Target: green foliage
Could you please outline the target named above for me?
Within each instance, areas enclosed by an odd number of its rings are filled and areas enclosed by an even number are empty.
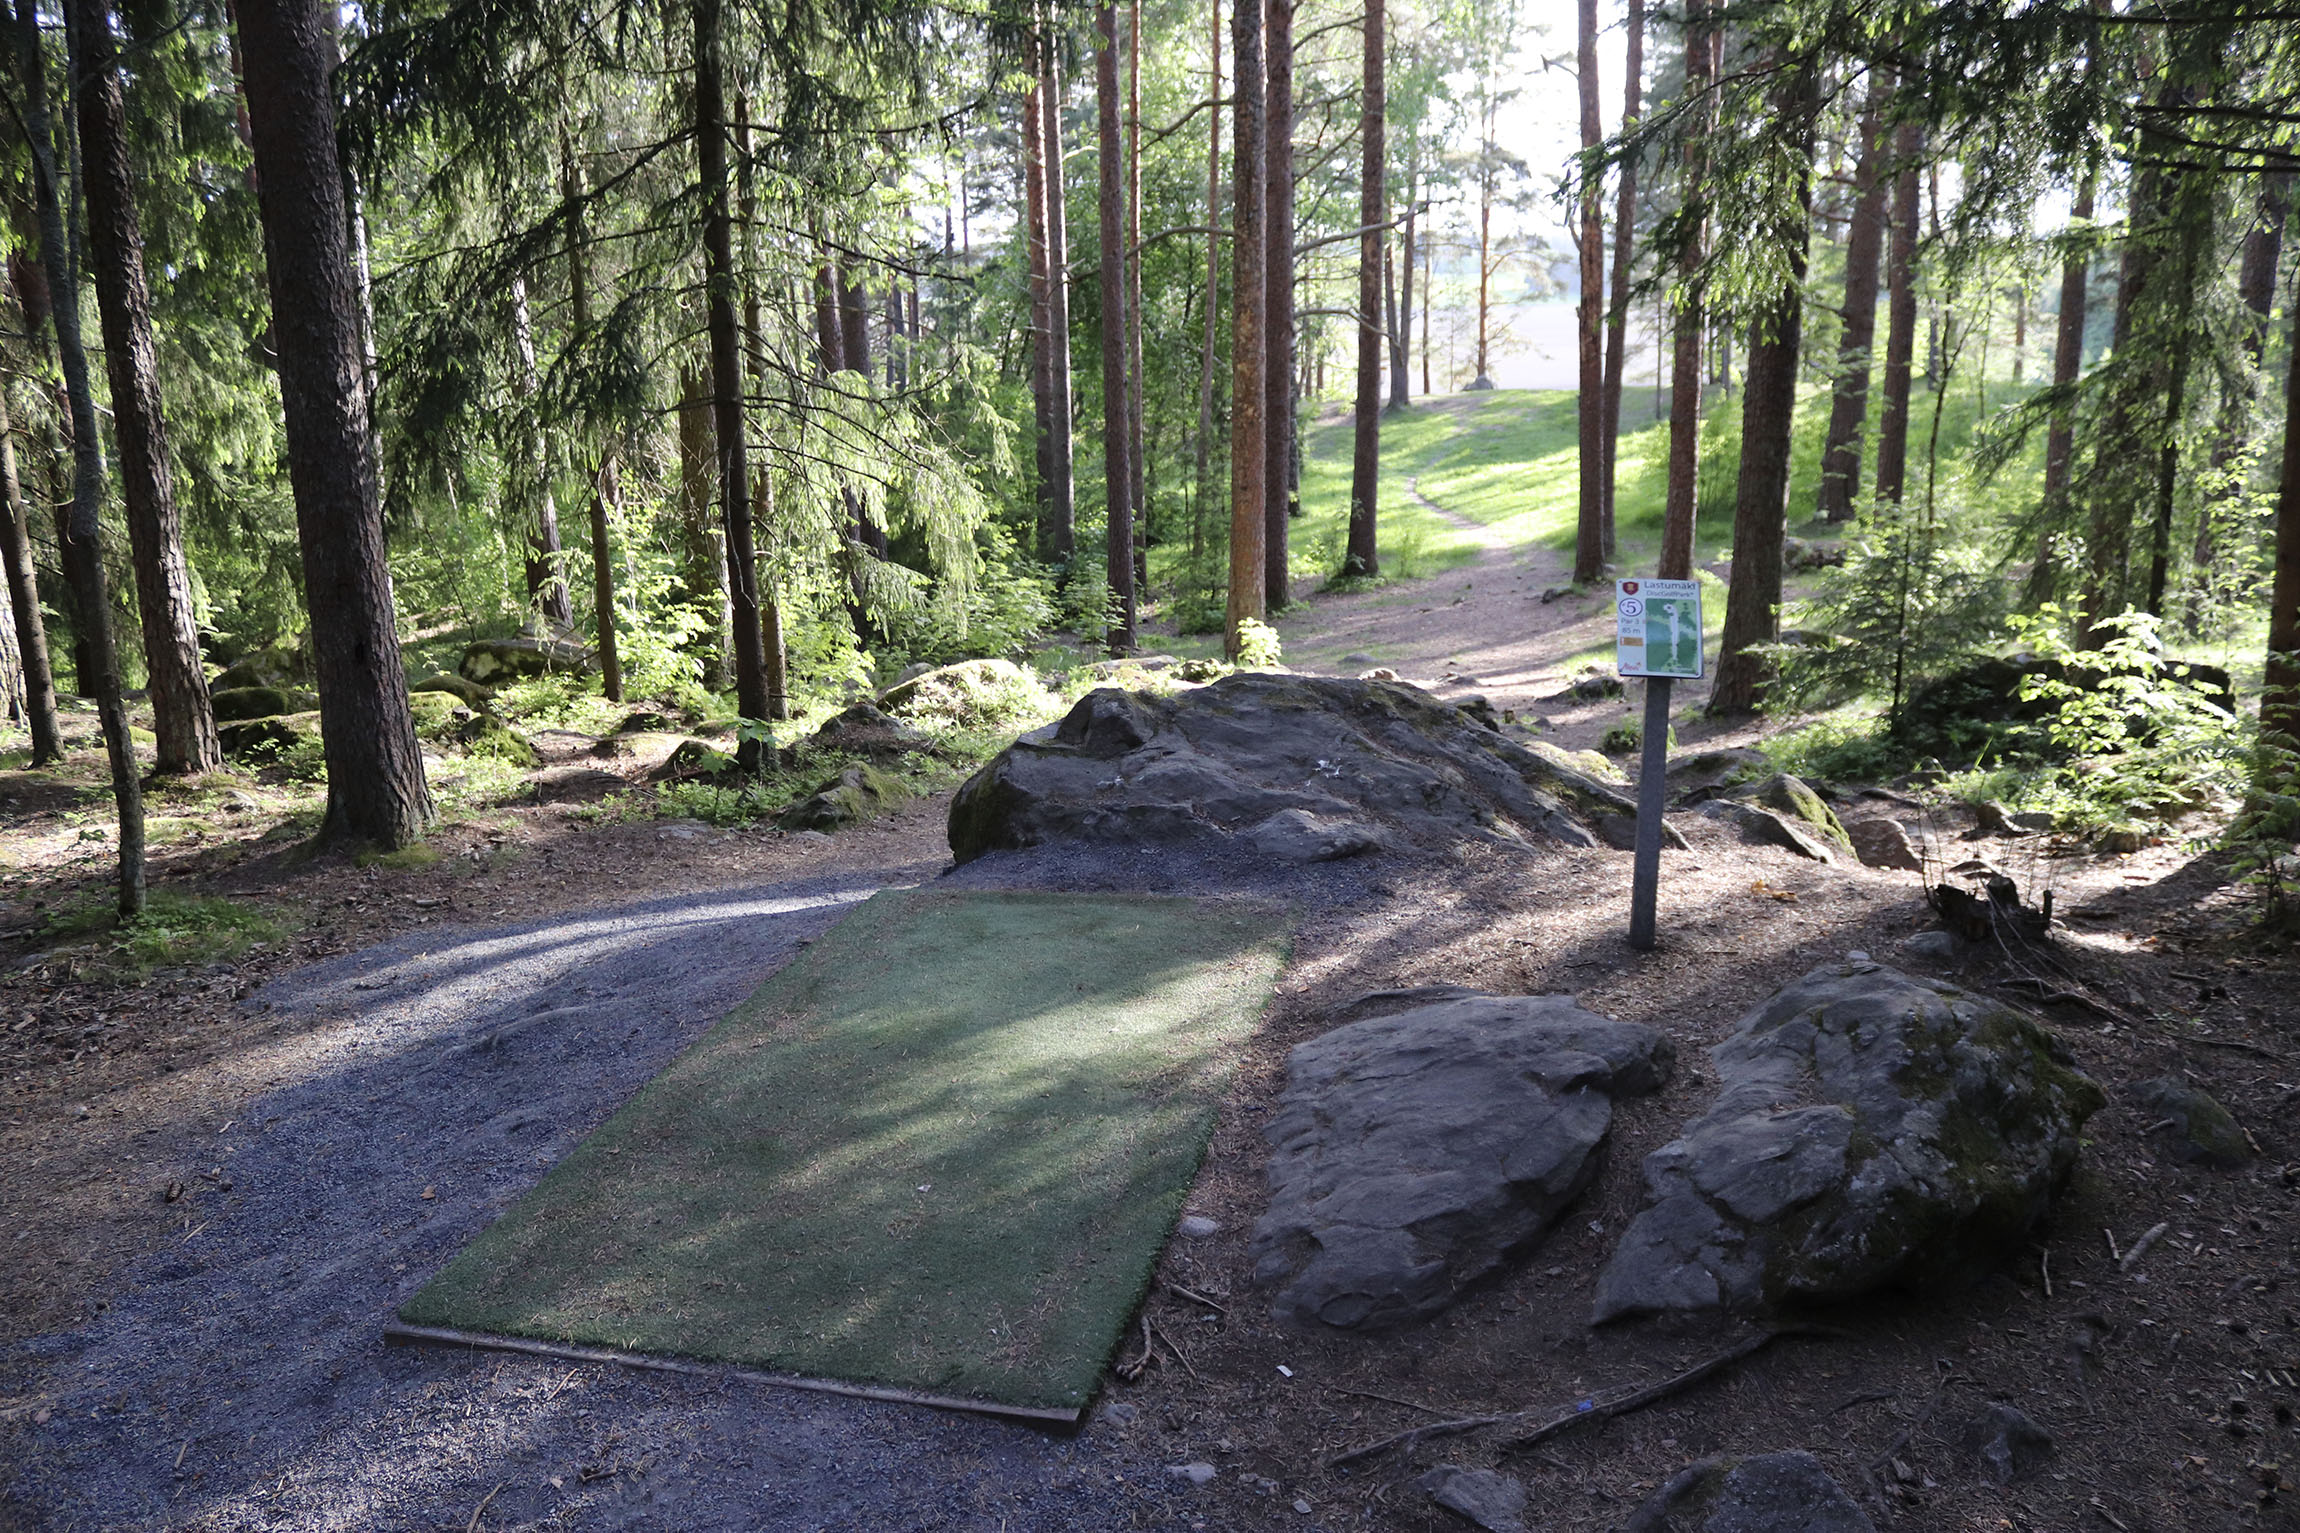
[[[270,906],[238,898],[198,897],[153,891],[141,915],[123,923],[109,901],[78,903],[50,917],[43,934],[53,944],[95,939],[101,955],[97,962],[98,971],[116,980],[140,977],[157,969],[236,960],[258,944],[276,941],[287,934],[291,926]]]
[[[1238,636],[1237,667],[1244,670],[1263,670],[1279,668],[1282,658],[1282,645],[1279,634],[1266,623],[1247,616],[1237,624]]]
[[[1880,728],[1878,715],[1864,710],[1841,710],[1759,741],[1759,749],[1774,769],[1812,782],[1872,782],[1892,775],[1907,765],[1906,756]]]

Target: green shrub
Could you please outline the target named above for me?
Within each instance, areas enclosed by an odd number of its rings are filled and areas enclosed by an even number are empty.
[[[97,969],[116,978],[139,977],[157,969],[238,959],[256,944],[280,940],[291,928],[272,907],[240,898],[205,897],[153,891],[141,915],[123,923],[108,901],[84,901],[50,917],[44,935],[54,942],[93,937],[103,939]]]

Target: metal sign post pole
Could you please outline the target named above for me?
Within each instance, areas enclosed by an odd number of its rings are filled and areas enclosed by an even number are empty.
[[[1657,945],[1657,887],[1663,834],[1666,760],[1672,679],[1656,676],[1645,680],[1645,702],[1641,735],[1641,762],[1638,786],[1638,807],[1633,855],[1633,881],[1629,941],[1634,950],[1649,951]]]

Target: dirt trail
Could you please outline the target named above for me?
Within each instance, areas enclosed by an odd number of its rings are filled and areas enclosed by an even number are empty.
[[[1470,536],[1479,545],[1475,559],[1458,569],[1365,594],[1308,593],[1278,622],[1287,663],[1299,671],[1350,676],[1380,665],[1453,701],[1476,694],[1523,721],[1547,720],[1542,737],[1571,749],[1594,748],[1606,730],[1629,714],[1629,705],[1619,698],[1585,701],[1562,695],[1572,678],[1593,662],[1610,674],[1611,654],[1598,655],[1611,641],[1610,587],[1598,586],[1576,595],[1570,588],[1570,562],[1544,543],[1516,549],[1497,529],[1454,512],[1422,492],[1415,476],[1405,486],[1415,501]],[[1697,708],[1707,695],[1705,682],[1679,688],[1679,708]]]

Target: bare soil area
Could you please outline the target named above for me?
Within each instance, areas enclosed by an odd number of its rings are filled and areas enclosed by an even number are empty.
[[[857,891],[939,875],[946,796],[830,838],[585,814],[605,784],[549,788],[578,768],[572,739],[538,778],[538,800],[473,816],[439,834],[437,862],[412,869],[307,859],[255,793],[241,828],[166,847],[157,886],[268,903],[293,916],[288,934],[231,962],[125,980],[38,935],[42,911],[98,887],[110,857],[48,780],[0,778],[0,842],[14,862],[0,913],[0,1528],[1460,1528],[1410,1484],[1433,1463],[1502,1467],[1531,1486],[1538,1528],[1608,1530],[1673,1471],[1701,1455],[1807,1448],[1888,1528],[2225,1530],[2292,1526],[2300,1385],[2300,1065],[2292,949],[2262,936],[2213,859],[2170,845],[2115,858],[1973,835],[1960,815],[1928,823],[1944,861],[1981,854],[2057,898],[2050,952],[1909,958],[1900,944],[1934,924],[1915,875],[1801,861],[1684,815],[1691,850],[1665,857],[1660,950],[1626,947],[1627,855],[1472,847],[1430,864],[1365,858],[1312,873],[1143,859],[985,859],[965,882],[1293,891],[1303,919],[1282,990],[1223,1114],[1190,1209],[1219,1221],[1216,1235],[1175,1240],[1092,1424],[1071,1439],[995,1422],[527,1359],[386,1350],[378,1332],[404,1293]],[[1638,1161],[1704,1107],[1714,1083],[1704,1049],[1781,983],[1852,950],[2031,1005],[2110,1095],[2058,1216],[2016,1263],[1971,1290],[1888,1296],[1801,1319],[1815,1325],[1649,1406],[1605,1421],[1579,1408],[1677,1374],[1748,1334],[1732,1325],[1586,1324],[1595,1273],[1642,1197]],[[1244,1254],[1265,1194],[1262,1132],[1291,1047],[1362,990],[1429,983],[1575,995],[1594,1011],[1668,1030],[1681,1054],[1665,1092],[1619,1105],[1605,1170],[1559,1230],[1497,1280],[1433,1322],[1379,1338],[1275,1326]],[[1318,598],[1287,630],[1295,664],[1348,674],[1351,652],[1555,724],[1562,744],[1622,711],[1553,704],[1593,614],[1539,594],[1562,581],[1546,559],[1495,554],[1455,574],[1358,598]],[[2127,1087],[2166,1074],[2201,1084],[2230,1109],[2261,1153],[2232,1172],[2175,1166]],[[2055,1455],[2034,1477],[2000,1488],[1960,1442],[1964,1425],[1990,1400],[2011,1401],[2055,1434]],[[1523,1419],[1336,1461],[1409,1429],[1515,1412]],[[1552,1415],[1592,1417],[1525,1450],[1509,1442]],[[1201,1486],[1168,1466],[1212,1466]]]

